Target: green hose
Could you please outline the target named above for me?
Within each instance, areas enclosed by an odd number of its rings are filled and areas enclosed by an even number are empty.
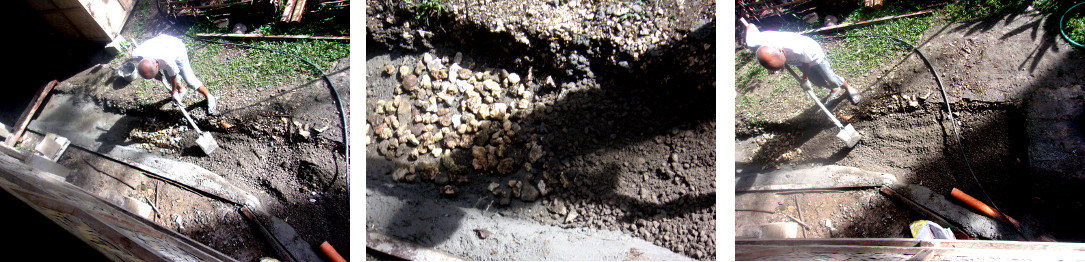
[[[1065,39],[1072,44],[1078,47],[1085,47],[1085,45],[1083,45],[1074,41],[1066,34],[1064,29],[1065,25],[1064,23],[1065,17],[1070,11],[1079,6],[1083,4],[1085,4],[1085,2],[1081,2],[1081,3],[1076,4],[1070,8],[1060,17],[1059,26],[1060,32],[1064,38]]]

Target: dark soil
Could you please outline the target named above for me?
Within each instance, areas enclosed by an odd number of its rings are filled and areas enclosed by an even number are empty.
[[[631,2],[532,1],[519,5],[449,1],[450,13],[432,19],[429,25],[413,19],[410,9],[399,2],[369,1],[367,12],[368,43],[367,72],[367,151],[408,168],[413,165],[418,177],[407,175],[401,180],[434,183],[434,190],[446,188],[446,183],[459,190],[449,197],[475,199],[489,196],[496,200],[493,208],[505,208],[499,203],[504,193],[485,190],[491,182],[506,192],[516,192],[506,183],[520,181],[519,188],[549,189],[539,200],[525,200],[521,193],[504,196],[514,201],[541,201],[552,213],[533,217],[541,223],[607,229],[627,233],[697,259],[715,260],[715,149],[714,16],[710,3],[694,1],[660,1],[632,8]],[[411,151],[421,149],[397,135],[383,139],[378,132],[394,126],[387,122],[390,116],[426,115],[429,103],[408,102],[405,114],[374,109],[397,99],[428,100],[441,91],[398,89],[407,84],[397,70],[403,65],[414,71],[427,52],[447,69],[461,55],[458,65],[484,77],[461,80],[470,86],[489,78],[503,84],[513,72],[521,78],[522,88],[533,95],[523,97],[516,83],[501,87],[505,94],[483,104],[508,103],[510,129],[502,127],[505,120],[491,119],[476,129],[444,136],[444,140],[460,140],[454,147],[441,146],[453,166],[429,153],[414,157]],[[450,106],[438,101],[437,110],[447,109],[452,114],[475,118],[470,105],[464,107],[465,93]],[[498,158],[486,159],[486,146],[504,147]],[[442,167],[435,173],[420,171],[439,162]],[[651,19],[675,14],[674,23]],[[424,125],[410,121],[406,129],[422,129]],[[382,179],[392,179],[393,174],[369,173]],[[623,13],[639,9],[641,13],[621,19]],[[450,81],[435,76],[433,86]],[[385,73],[386,65],[396,70],[392,75]],[[535,215],[518,209],[520,217]],[[577,15],[592,12],[594,19]],[[484,149],[481,159],[472,153]],[[569,213],[578,215],[566,224]],[[427,67],[419,77],[432,71]],[[619,31],[613,21],[623,25]]]

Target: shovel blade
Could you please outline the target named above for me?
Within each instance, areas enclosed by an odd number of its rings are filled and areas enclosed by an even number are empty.
[[[853,126],[849,124],[843,128],[838,132],[837,137],[847,144],[848,147],[850,148],[855,146],[861,138],[861,135],[855,130]]]
[[[196,142],[201,149],[205,154],[209,155],[218,148],[217,142],[212,136],[211,132],[202,132],[196,140]]]

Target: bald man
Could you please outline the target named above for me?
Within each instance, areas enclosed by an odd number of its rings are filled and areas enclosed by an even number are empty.
[[[147,40],[133,51],[132,55],[133,59],[140,61],[138,65],[138,73],[145,79],[163,79],[170,84],[172,94],[178,101],[182,101],[187,91],[181,84],[178,78],[178,74],[183,78],[188,87],[196,89],[206,98],[208,107],[207,113],[211,115],[218,115],[216,99],[195,75],[188,58],[187,49],[182,41],[175,37],[167,35],[161,35]]]
[[[760,64],[774,74],[788,64],[799,66],[802,72],[802,86],[809,89],[811,85],[809,78],[810,73],[816,74],[827,82],[831,87],[831,92],[824,100],[825,105],[841,96],[843,89],[848,91],[852,104],[860,103],[861,97],[857,89],[848,85],[847,81],[833,71],[823,50],[817,42],[806,36],[791,32],[766,31],[762,32],[754,25],[746,22],[744,18],[739,20],[747,26],[746,41],[748,47],[755,52]]]

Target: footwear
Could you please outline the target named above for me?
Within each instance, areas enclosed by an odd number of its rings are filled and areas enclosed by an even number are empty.
[[[849,87],[848,90],[850,100],[853,105],[859,103],[861,99],[861,96],[859,91],[855,88]]]
[[[215,97],[209,95],[207,98],[208,107],[207,111],[209,115],[219,115],[219,113],[217,109],[217,103]]]
[[[843,90],[840,88],[833,88],[830,93],[826,96],[823,102],[824,104],[828,104],[832,101],[835,100],[841,96]]]

